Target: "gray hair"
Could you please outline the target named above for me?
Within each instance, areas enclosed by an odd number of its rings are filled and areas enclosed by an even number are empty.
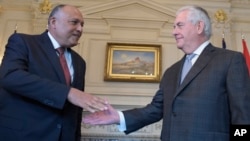
[[[205,26],[204,31],[205,34],[208,39],[210,39],[212,33],[211,22],[210,18],[206,10],[201,7],[197,6],[185,6],[181,8],[176,12],[177,16],[180,12],[187,11],[189,11],[188,15],[187,20],[194,24],[198,23],[199,21],[203,21]]]
[[[57,14],[59,10],[66,6],[65,4],[59,4],[61,5],[56,5],[58,6],[54,7],[50,14],[48,18],[48,26],[50,23],[49,24],[50,20],[50,19],[56,15],[56,12]]]

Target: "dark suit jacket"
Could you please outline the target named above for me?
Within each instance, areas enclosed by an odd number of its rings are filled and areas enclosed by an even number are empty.
[[[204,50],[195,63],[181,85],[179,84],[180,82],[182,66],[184,62],[184,57],[179,61],[166,70],[160,84],[160,87],[150,104],[143,108],[124,111],[124,113],[127,129],[127,134],[147,125],[163,119],[161,138],[162,141],[229,141],[230,133],[230,124],[250,124],[250,98],[250,82],[245,61],[241,53],[231,51],[214,47],[210,43]]]
[[[44,34],[37,35],[13,34],[9,39],[0,69],[0,140],[7,141],[80,141],[80,128],[82,109],[71,104],[67,100],[67,96],[70,89],[66,84],[63,71],[60,65],[59,59],[47,34],[47,32],[42,33]],[[75,51],[68,49],[71,53],[74,71],[74,80],[71,86],[84,91],[85,62]]]

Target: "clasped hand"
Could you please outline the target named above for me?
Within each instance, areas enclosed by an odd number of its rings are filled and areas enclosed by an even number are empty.
[[[120,119],[119,116],[118,111],[113,108],[110,104],[107,104],[107,110],[99,111],[85,115],[82,121],[84,122],[82,123],[93,125],[105,125],[114,124],[118,124],[120,123]]]
[[[68,97],[69,102],[70,102],[75,105],[80,107],[92,113],[96,112],[97,111],[101,111],[109,109],[107,107],[108,101],[101,98],[97,97],[85,92],[79,90],[74,88],[71,88],[69,92]]]

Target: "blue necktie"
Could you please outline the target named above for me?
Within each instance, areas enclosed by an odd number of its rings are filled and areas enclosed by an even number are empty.
[[[192,59],[195,55],[196,54],[188,54],[190,55],[186,55],[186,58],[183,66],[181,78],[181,84],[182,82],[189,71],[191,69],[192,65],[191,61]]]

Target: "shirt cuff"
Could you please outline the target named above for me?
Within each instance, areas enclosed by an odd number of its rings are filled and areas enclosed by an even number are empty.
[[[124,115],[121,111],[118,111],[119,116],[120,120],[120,124],[118,125],[118,129],[120,132],[124,132],[126,129],[126,124],[125,120]]]

